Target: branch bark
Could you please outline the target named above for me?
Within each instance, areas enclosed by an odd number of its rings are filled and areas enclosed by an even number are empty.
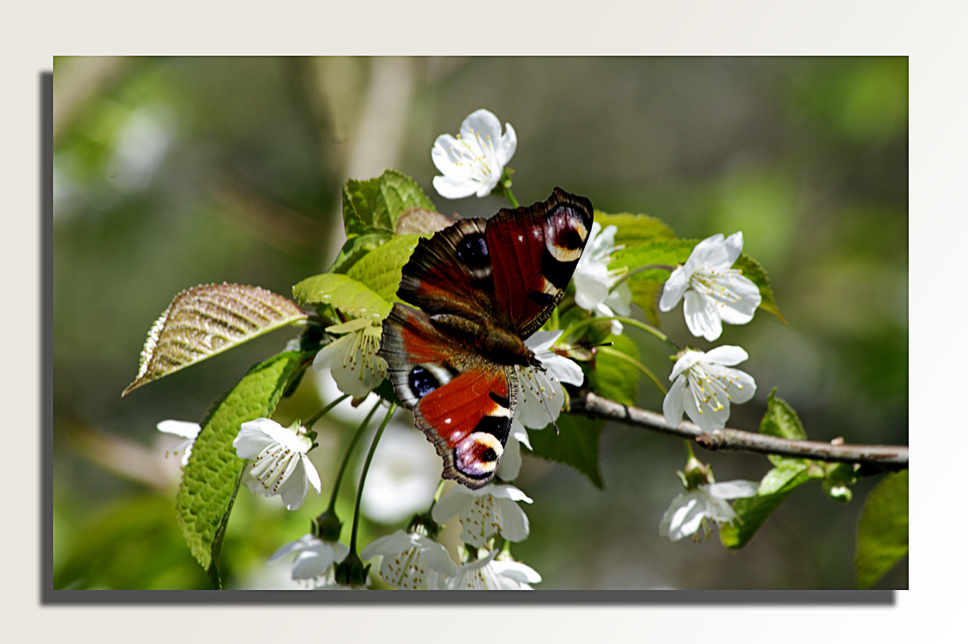
[[[871,445],[852,445],[834,442],[802,441],[785,439],[757,433],[727,428],[707,433],[692,423],[685,421],[675,428],[669,426],[661,414],[621,404],[593,393],[589,392],[571,399],[571,411],[591,417],[614,421],[649,429],[690,440],[709,450],[743,451],[830,462],[857,463],[877,470],[900,470],[908,467],[909,449],[905,446]]]

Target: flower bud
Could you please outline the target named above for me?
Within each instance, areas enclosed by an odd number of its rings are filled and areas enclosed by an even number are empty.
[[[321,540],[331,542],[338,542],[342,526],[342,522],[338,518],[334,511],[328,510],[315,518],[311,524],[311,533]]]

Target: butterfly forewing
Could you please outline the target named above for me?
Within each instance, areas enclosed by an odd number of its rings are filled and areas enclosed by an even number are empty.
[[[492,270],[486,239],[486,219],[469,219],[459,221],[428,239],[421,239],[402,272],[402,279],[398,295],[400,299],[416,306],[431,315],[451,314],[472,320],[480,320],[494,309]]]
[[[488,223],[487,238],[492,260],[493,285],[498,314],[506,317],[506,323],[523,338],[528,337],[546,321],[563,296],[587,241],[593,219],[593,211],[590,201],[557,188],[548,200],[530,207],[501,211]]]

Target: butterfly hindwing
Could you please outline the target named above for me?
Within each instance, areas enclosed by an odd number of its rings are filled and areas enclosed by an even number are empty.
[[[443,478],[452,478],[473,489],[481,487],[493,478],[509,434],[516,398],[516,382],[513,377],[513,368],[494,363],[474,353],[439,331],[424,312],[402,304],[396,304],[384,324],[380,355],[387,359],[389,376],[399,397],[414,413],[415,423],[428,437],[444,461]]]

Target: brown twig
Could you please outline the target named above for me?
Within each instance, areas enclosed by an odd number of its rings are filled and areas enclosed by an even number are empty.
[[[745,451],[829,462],[856,463],[882,470],[900,470],[908,467],[909,449],[905,446],[869,445],[854,445],[785,439],[757,433],[727,428],[707,433],[691,422],[683,422],[676,428],[670,427],[666,422],[663,415],[634,407],[626,406],[590,392],[571,398],[571,412],[646,428],[691,440],[709,450]]]

